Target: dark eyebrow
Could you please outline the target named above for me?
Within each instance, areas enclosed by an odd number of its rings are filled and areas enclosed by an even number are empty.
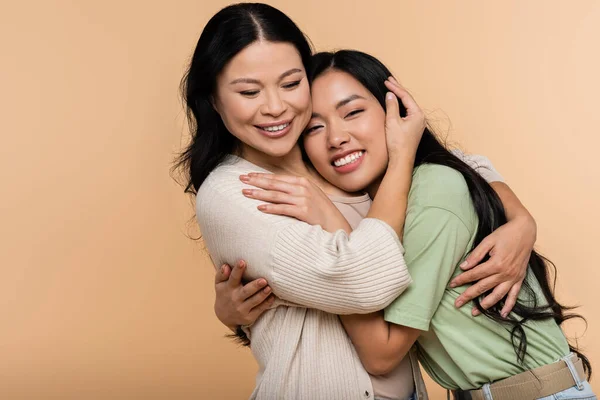
[[[250,78],[239,78],[230,82],[230,84],[245,83],[256,84],[260,84],[260,81]],[[295,73],[303,72],[302,71],[302,70],[298,68],[294,68],[287,71],[280,75],[279,80],[281,80]]]
[[[342,107],[355,100],[360,99],[366,100],[365,98],[359,95],[355,94],[354,94],[340,101],[336,104],[336,109],[338,109]]]

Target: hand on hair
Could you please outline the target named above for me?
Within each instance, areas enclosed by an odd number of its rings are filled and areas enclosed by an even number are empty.
[[[217,318],[225,325],[235,332],[238,326],[253,324],[260,316],[265,311],[270,308],[274,301],[275,297],[271,293],[271,289],[267,284],[267,280],[260,278],[243,285],[242,278],[246,265],[244,261],[240,260],[232,270],[229,265],[225,264],[216,271],[215,280],[215,303],[214,307]]]
[[[493,290],[480,303],[485,310],[491,307],[507,296],[501,312],[502,316],[506,317],[515,305],[521,286],[526,275],[529,260],[536,238],[536,225],[531,217],[513,219],[490,234],[474,249],[460,266],[465,272],[455,278],[451,283],[451,287],[460,286],[470,282],[476,282],[458,297],[454,305],[458,307],[488,291]],[[481,313],[475,307],[472,312],[474,316]],[[486,261],[479,264],[489,253],[490,258]]]
[[[385,81],[386,86],[391,92],[386,93],[386,138],[390,163],[395,162],[397,159],[406,161],[407,155],[413,160],[423,133],[426,127],[425,117],[423,112],[410,94],[392,76]],[[399,98],[407,111],[407,115],[401,118],[398,100]]]

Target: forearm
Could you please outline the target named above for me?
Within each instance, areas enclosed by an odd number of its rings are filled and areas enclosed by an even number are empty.
[[[414,161],[414,154],[406,152],[406,154],[400,157],[395,157],[396,161],[390,161],[389,165],[375,196],[367,217],[380,219],[392,227],[401,238],[405,220],[407,206],[408,196],[410,189],[412,177]]]
[[[523,205],[515,194],[510,188],[509,186],[502,182],[491,182],[490,184],[500,198],[504,207],[508,222],[519,219],[526,223],[526,224],[531,230],[533,234],[536,234],[537,230],[536,222],[530,213]]]
[[[406,355],[420,334],[418,330],[388,323],[384,320],[383,311],[370,314],[339,316],[353,344],[365,369],[372,375],[383,375],[394,369]]]

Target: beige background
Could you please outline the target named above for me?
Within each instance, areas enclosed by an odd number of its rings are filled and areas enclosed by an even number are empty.
[[[186,225],[193,209],[167,171],[174,152],[179,149],[185,129],[177,89],[185,63],[206,20],[228,2],[215,0],[139,1],[3,1],[0,7],[0,133],[0,176],[3,188],[0,205],[0,399],[243,399],[251,392],[255,367],[249,352],[222,339],[226,331],[213,316],[213,272],[200,247],[184,235],[197,233],[193,224]],[[412,92],[445,131],[450,127],[451,138],[469,150],[488,155],[536,217],[539,225],[539,248],[559,266],[559,295],[566,303],[584,305],[580,310],[589,320],[589,329],[579,343],[600,369],[598,290],[598,233],[600,190],[598,175],[600,66],[600,2],[589,0],[565,1],[446,2],[323,0],[271,2],[293,17],[319,48],[350,47],[365,50],[383,59]],[[582,324],[570,326],[570,336],[581,336]],[[442,391],[432,388],[433,399],[445,398]]]

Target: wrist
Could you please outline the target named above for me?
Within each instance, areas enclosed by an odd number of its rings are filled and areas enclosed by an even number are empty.
[[[509,222],[513,222],[519,225],[521,229],[522,229],[533,237],[535,242],[537,238],[537,224],[534,218],[528,213],[524,213],[516,215],[511,218]]]

